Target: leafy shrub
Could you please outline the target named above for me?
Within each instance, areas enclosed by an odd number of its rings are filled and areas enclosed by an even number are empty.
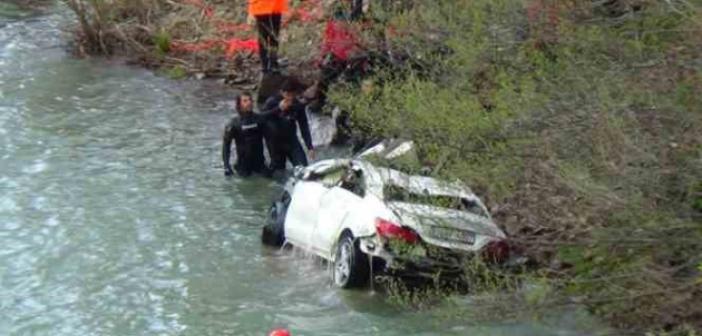
[[[420,165],[430,166],[432,175],[466,181],[483,199],[519,249],[540,266],[539,273],[550,281],[554,297],[577,297],[600,316],[621,328],[671,330],[686,323],[699,330],[702,311],[695,301],[702,297],[695,275],[702,249],[699,186],[702,175],[702,116],[699,111],[701,93],[700,68],[694,66],[702,53],[699,35],[702,4],[679,1],[580,1],[442,0],[429,2],[410,1],[398,12],[389,4],[382,11],[382,32],[392,27],[393,35],[384,35],[385,48],[404,50],[409,57],[421,58],[424,69],[380,68],[369,80],[375,84],[361,88],[355,83],[339,83],[328,93],[333,102],[350,113],[355,127],[372,135],[409,138],[416,142]],[[436,43],[448,47],[450,54],[432,53]],[[428,31],[440,38],[426,39]]]

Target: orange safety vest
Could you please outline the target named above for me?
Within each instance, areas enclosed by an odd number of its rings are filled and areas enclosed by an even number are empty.
[[[249,6],[248,10],[250,15],[255,16],[273,14],[282,14],[288,12],[288,0],[249,0]]]

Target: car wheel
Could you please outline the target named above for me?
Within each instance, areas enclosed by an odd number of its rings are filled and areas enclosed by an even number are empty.
[[[368,256],[362,252],[358,246],[354,241],[351,235],[345,233],[339,240],[334,260],[333,273],[333,280],[335,285],[341,288],[355,288],[365,286],[369,279],[369,267]]]
[[[270,208],[268,214],[267,222],[262,229],[262,242],[267,245],[278,247],[282,246],[285,240],[284,233],[284,224],[287,207],[284,203],[279,201],[280,202],[274,202]]]

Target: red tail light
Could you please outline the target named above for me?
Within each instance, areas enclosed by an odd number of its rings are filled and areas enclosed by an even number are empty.
[[[408,243],[413,244],[419,242],[419,236],[413,231],[409,229],[401,227],[400,225],[391,222],[380,218],[376,218],[375,224],[377,233],[382,237],[390,239],[400,239]]]
[[[506,261],[509,257],[510,253],[510,249],[508,243],[505,241],[499,240],[501,241],[494,241],[487,244],[483,250],[482,254],[485,261],[489,262],[502,263]]]

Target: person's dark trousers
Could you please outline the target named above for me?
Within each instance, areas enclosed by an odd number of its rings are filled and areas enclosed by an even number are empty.
[[[285,170],[286,166],[286,160],[289,160],[293,166],[307,166],[308,162],[306,154],[299,141],[297,139],[285,144],[277,144],[271,152],[271,170],[277,171],[280,170]]]
[[[351,15],[350,16],[351,20],[357,20],[361,18],[363,14],[363,0],[353,0],[352,3]]]
[[[292,142],[288,154],[288,158],[293,166],[307,166],[308,162],[306,154],[299,140],[297,140]]]
[[[279,42],[279,34],[281,22],[281,14],[258,15],[256,17],[258,34],[259,52],[261,63],[263,73],[268,73],[274,70],[277,70],[278,65],[277,54]]]
[[[269,168],[262,163],[254,166],[249,166],[238,163],[234,166],[234,168],[240,177],[248,177],[255,173],[265,177],[271,177],[273,173]]]
[[[259,109],[263,110],[265,106],[265,102],[269,97],[274,96],[280,91],[281,85],[285,80],[285,76],[279,73],[265,73],[262,77],[258,87],[257,98],[257,102]]]

